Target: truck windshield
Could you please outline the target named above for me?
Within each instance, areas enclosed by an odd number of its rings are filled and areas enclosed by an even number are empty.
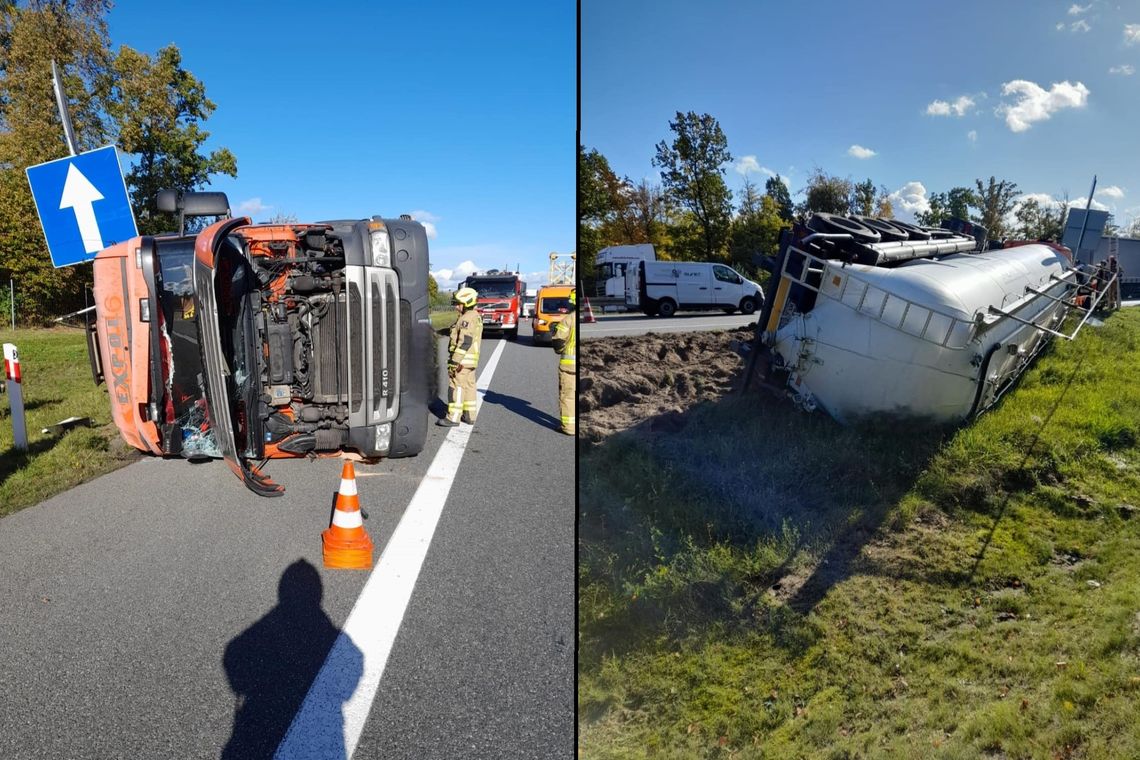
[[[516,294],[515,280],[467,280],[467,286],[476,290],[481,298],[510,298]]]
[[[173,419],[182,430],[182,451],[185,456],[221,456],[207,421],[205,392],[202,386],[203,372],[193,295],[194,291],[193,269],[194,243],[192,239],[158,240],[156,247],[160,273],[159,299],[165,336],[169,346],[170,365],[165,372],[167,387],[168,419]]]
[[[560,297],[545,297],[541,299],[539,310],[544,313],[568,313],[572,310],[568,295]]]

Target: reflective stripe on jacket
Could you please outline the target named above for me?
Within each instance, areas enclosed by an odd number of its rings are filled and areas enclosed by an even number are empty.
[[[574,368],[576,364],[576,314],[572,312],[555,325],[552,341],[561,354],[560,365]]]
[[[473,309],[469,309],[461,314],[451,328],[449,346],[449,363],[472,369],[478,367],[480,346],[483,327],[479,313]]]

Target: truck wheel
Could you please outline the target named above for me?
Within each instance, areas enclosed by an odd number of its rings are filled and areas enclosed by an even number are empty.
[[[663,299],[659,302],[657,311],[660,316],[667,318],[671,317],[675,314],[677,307],[675,303],[670,299]]]
[[[509,331],[504,331],[507,340],[517,340],[518,334],[518,330],[517,326]]]
[[[756,302],[754,298],[748,295],[747,297],[743,298],[740,304],[740,309],[744,315],[752,315],[756,310]]]

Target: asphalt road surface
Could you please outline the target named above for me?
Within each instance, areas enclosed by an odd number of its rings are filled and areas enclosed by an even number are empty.
[[[556,357],[548,347],[532,347],[526,325],[517,343],[485,337],[479,374],[495,362],[474,429],[431,427],[426,449],[417,457],[355,467],[377,565],[371,572],[323,569],[320,534],[327,526],[342,467],[339,459],[271,461],[266,471],[288,489],[282,498],[256,497],[219,460],[201,464],[147,458],[0,521],[0,758],[272,758],[293,724],[289,756],[375,758],[544,758],[572,756],[574,749],[574,440],[557,432]],[[373,629],[393,632],[389,650],[376,649],[370,641]],[[407,588],[403,605],[390,598]]]
[[[642,314],[596,315],[597,321],[593,323],[585,323],[580,326],[582,340],[605,337],[642,335],[650,333],[664,333],[721,330],[729,330],[755,323],[758,318],[758,312],[751,315],[744,315],[740,313],[728,315],[718,311],[714,312],[698,312],[680,313],[671,318],[651,317]]]

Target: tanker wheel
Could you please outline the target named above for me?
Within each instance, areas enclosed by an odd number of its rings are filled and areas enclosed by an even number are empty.
[[[878,231],[874,230],[854,219],[824,212],[816,212],[808,221],[807,226],[814,231],[827,234],[842,233],[849,234],[856,243],[871,244],[880,242],[881,237]]]
[[[676,313],[677,307],[675,303],[670,299],[662,299],[658,305],[657,311],[660,316],[667,318],[671,317]]]
[[[746,315],[752,315],[756,310],[756,302],[754,298],[749,296],[742,299],[740,306],[742,313]]]

